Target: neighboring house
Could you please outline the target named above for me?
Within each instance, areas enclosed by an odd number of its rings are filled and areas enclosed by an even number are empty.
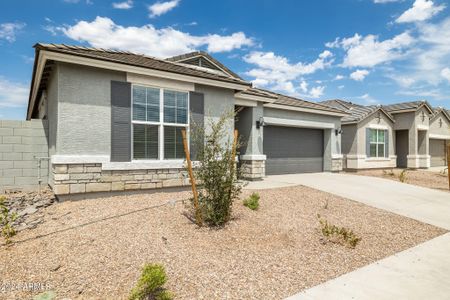
[[[425,101],[412,101],[384,106],[384,109],[394,116],[395,122],[394,126],[395,132],[395,152],[397,156],[397,167],[418,168],[430,168],[429,141],[430,118],[433,113],[432,107]]]
[[[245,143],[240,152],[240,160],[244,167],[245,176],[251,179],[259,179],[268,174],[327,171],[338,171],[342,169],[340,119],[347,115],[342,110],[253,88],[250,83],[245,81],[209,55],[203,52],[195,52],[163,60],[127,52],[72,46],[48,44],[37,44],[27,116],[27,120],[34,119],[46,119],[48,126],[49,184],[57,195],[135,189],[144,189],[187,185],[188,181],[184,167],[184,155],[181,132],[184,128],[189,134],[192,122],[205,126],[208,119],[217,120],[225,111],[237,111],[236,121],[231,119],[227,138],[231,140],[234,127],[238,129]],[[190,145],[191,152],[195,153],[194,145]]]
[[[320,103],[346,111],[349,115],[342,118],[342,153],[344,156],[344,169],[392,168],[396,166],[396,161],[394,137],[394,127],[395,121],[392,115],[387,112],[382,106],[364,106],[341,100],[327,100]]]
[[[430,167],[443,166],[447,165],[447,158],[449,154],[447,146],[450,144],[450,112],[442,108],[436,108],[434,112],[430,119],[429,124],[429,143],[430,163]]]

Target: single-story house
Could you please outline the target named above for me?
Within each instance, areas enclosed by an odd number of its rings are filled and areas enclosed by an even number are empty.
[[[344,169],[350,169],[390,168],[396,167],[394,132],[395,121],[392,115],[385,110],[382,106],[365,106],[342,100],[327,100],[320,103],[346,111],[349,115],[342,118],[342,153],[344,157]]]
[[[236,120],[231,120],[227,138],[232,138],[233,128],[238,129],[245,142],[239,158],[244,167],[246,178],[259,179],[268,174],[277,174],[342,170],[341,139],[341,118],[348,114],[339,109],[257,89],[205,52],[195,52],[166,59],[159,59],[129,52],[52,44],[37,44],[27,115],[27,120],[41,119],[48,123],[48,146],[49,166],[48,183],[57,195],[63,195],[90,192],[117,191],[132,189],[144,189],[188,185],[188,179],[184,170],[184,155],[181,130],[186,129],[189,135],[191,122],[204,125],[206,118],[216,120],[226,111],[236,111]]]
[[[443,108],[435,108],[434,112],[429,121],[429,142],[430,164],[431,167],[446,166],[447,164],[447,158],[449,154],[447,146],[450,144],[450,112]]]

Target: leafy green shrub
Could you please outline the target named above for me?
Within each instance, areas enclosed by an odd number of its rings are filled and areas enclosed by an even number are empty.
[[[317,215],[321,227],[321,231],[322,235],[332,242],[339,243],[343,245],[347,245],[352,248],[355,248],[358,243],[360,242],[361,238],[357,236],[353,231],[348,229],[344,227],[340,227],[333,225],[329,224],[327,220],[321,219],[320,215]]]
[[[146,299],[163,300],[169,300],[173,299],[173,295],[162,286],[167,282],[167,278],[164,267],[158,264],[146,264],[143,268],[141,276],[138,281],[136,285],[133,289],[129,298],[131,300],[142,300]]]
[[[238,142],[233,148],[233,139],[223,137],[229,137],[229,133],[232,129],[232,124],[234,113],[226,113],[220,117],[218,121],[210,120],[207,121],[207,130],[202,127],[194,126],[191,132],[191,137],[196,144],[197,153],[195,159],[199,163],[195,165],[194,173],[196,181],[201,183],[198,193],[198,201],[200,213],[202,217],[202,222],[206,222],[209,226],[222,226],[230,220],[234,200],[238,199],[241,192],[242,187],[238,180],[238,176],[240,170],[235,161],[236,148],[238,148]],[[195,213],[195,207],[193,209]]]
[[[16,233],[16,231],[13,225],[14,221],[18,218],[16,213],[11,213],[9,209],[6,205],[5,202],[6,198],[4,196],[0,196],[0,225],[1,233],[5,240],[7,244],[11,243],[11,237],[13,237]]]
[[[407,171],[406,169],[402,171],[399,175],[399,181],[403,183],[406,182],[407,178]]]
[[[259,194],[254,192],[248,198],[243,201],[243,205],[247,207],[252,210],[258,210],[259,206],[259,202],[260,196]]]

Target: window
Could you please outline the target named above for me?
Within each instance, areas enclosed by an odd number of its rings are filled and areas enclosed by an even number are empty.
[[[133,86],[133,118],[132,122],[133,130],[133,159],[137,160],[168,159],[181,159],[185,158],[181,131],[188,128],[188,93],[140,86]]]
[[[370,129],[370,157],[385,157],[385,135],[385,130],[375,129]]]

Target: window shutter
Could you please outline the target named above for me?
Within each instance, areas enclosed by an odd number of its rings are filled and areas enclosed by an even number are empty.
[[[111,81],[111,162],[126,162],[131,161],[131,84],[127,82]]]
[[[369,159],[370,155],[370,128],[366,128],[366,155]]]
[[[389,130],[385,130],[385,157],[389,158]]]
[[[204,129],[204,94],[195,92],[190,92],[189,96],[190,120],[190,128],[191,132],[200,129]],[[195,149],[201,145],[196,145],[196,141],[192,137],[190,140],[190,149],[191,159],[195,161],[199,149]],[[203,136],[198,137],[203,141]]]

